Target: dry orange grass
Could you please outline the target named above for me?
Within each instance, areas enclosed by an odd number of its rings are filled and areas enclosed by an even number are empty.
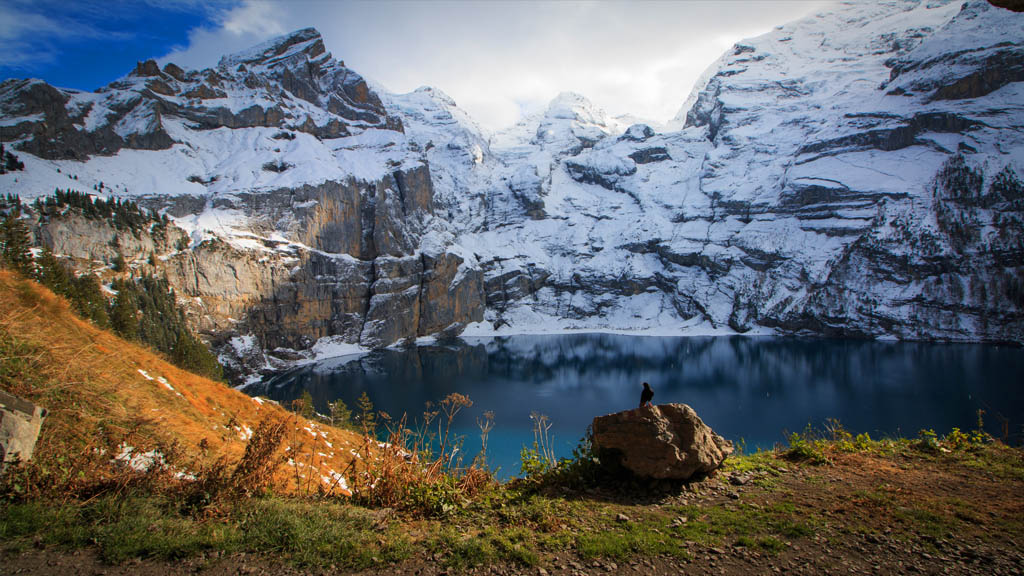
[[[35,455],[38,461],[57,463],[84,451],[120,454],[125,444],[134,448],[134,454],[156,449],[164,453],[181,472],[188,473],[226,462],[232,465],[240,460],[250,437],[265,419],[285,423],[283,439],[276,455],[282,462],[273,472],[271,487],[276,493],[347,493],[337,475],[347,470],[352,474],[354,453],[367,444],[359,434],[303,419],[271,402],[252,398],[225,385],[177,368],[151,350],[103,331],[73,315],[67,302],[40,285],[7,270],[0,270],[0,335],[26,345],[22,360],[32,363],[35,378],[18,381],[0,377],[8,391],[38,403],[50,411]]]

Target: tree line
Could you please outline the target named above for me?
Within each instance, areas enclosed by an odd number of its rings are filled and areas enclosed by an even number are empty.
[[[102,329],[111,329],[123,338],[143,343],[166,355],[175,365],[198,374],[218,380],[223,380],[223,369],[216,357],[188,328],[183,310],[177,303],[176,294],[165,279],[146,274],[139,278],[114,280],[111,288],[117,294],[110,300],[105,296],[98,278],[92,274],[76,274],[46,247],[33,252],[30,231],[22,215],[20,201],[17,196],[9,195],[0,199],[0,211],[6,212],[0,222],[0,266],[15,270],[38,282],[69,301],[75,313]]]
[[[55,189],[53,195],[37,199],[33,205],[40,217],[47,218],[62,214],[67,207],[77,208],[84,217],[94,220],[105,220],[118,230],[140,231],[152,222],[164,227],[170,222],[168,217],[140,207],[134,201],[115,198],[106,200],[79,191]]]

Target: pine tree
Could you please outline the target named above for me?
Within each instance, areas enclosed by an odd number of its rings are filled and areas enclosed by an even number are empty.
[[[111,326],[107,312],[107,299],[103,294],[97,278],[89,273],[72,279],[70,298],[73,306],[79,315],[87,319],[100,328],[106,328]]]
[[[365,434],[370,435],[374,435],[376,431],[376,418],[374,410],[374,406],[367,393],[364,391],[357,401],[357,408],[360,413],[359,419]]]
[[[1016,173],[1010,165],[1007,165],[994,177],[989,190],[989,195],[998,200],[1004,200],[1013,201],[1024,197],[1024,183],[1017,177]]]
[[[169,356],[175,365],[218,381],[223,379],[223,368],[214,354],[189,330],[184,312],[178,305],[175,293],[169,286],[167,280],[146,274],[137,279],[116,280],[113,287],[118,293],[110,308],[111,321],[116,332],[126,338],[138,340]]]
[[[305,389],[300,397],[292,401],[292,410],[296,413],[308,419],[312,419],[316,415],[312,396],[308,389]]]
[[[133,282],[115,282],[115,288],[118,292],[111,306],[109,316],[111,326],[115,332],[123,338],[130,340],[136,340],[139,336],[138,306],[134,297]]]
[[[33,259],[30,251],[31,241],[28,227],[20,217],[20,208],[12,209],[0,224],[0,259],[6,266],[30,275],[33,271]]]
[[[5,149],[4,145],[0,142],[0,174],[4,174],[8,172],[20,170],[24,170],[24,164],[20,161],[16,155]]]
[[[181,327],[178,332],[171,356],[172,362],[181,367],[192,372],[218,381],[223,380],[223,368],[214,354],[185,328]]]
[[[35,261],[35,279],[41,284],[47,287],[55,293],[65,297],[71,300],[72,294],[72,277],[65,266],[57,259],[49,248],[44,247],[41,254]]]
[[[351,411],[343,400],[340,398],[328,404],[332,426],[345,427],[351,425],[351,419],[352,415]]]

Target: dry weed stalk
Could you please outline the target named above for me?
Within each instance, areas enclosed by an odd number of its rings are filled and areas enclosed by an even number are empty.
[[[246,446],[245,452],[231,476],[231,485],[235,491],[247,496],[261,492],[271,485],[274,473],[282,461],[276,454],[284,434],[286,425],[284,421],[271,418],[267,418],[260,422]]]
[[[481,448],[480,452],[474,460],[473,468],[479,467],[486,468],[487,445],[490,431],[494,428],[494,413],[491,411],[485,411],[482,418],[477,417],[477,424],[481,432]]]
[[[557,459],[555,455],[553,445],[554,441],[554,437],[549,435],[549,431],[553,424],[547,416],[538,412],[531,412],[530,418],[533,422],[534,443],[536,447],[542,462],[545,462],[549,467],[553,467],[557,465]]]
[[[442,439],[439,453],[437,458],[431,466],[431,472],[435,473],[440,470],[451,469],[452,462],[451,461],[454,456],[454,450],[450,456],[446,457],[452,425],[455,417],[464,408],[471,407],[473,403],[467,396],[457,393],[452,393],[445,397],[440,404],[444,419],[438,421],[438,437]],[[442,424],[444,425],[442,437]]]
[[[407,414],[396,420],[385,413],[379,415],[388,432],[387,441],[379,443],[369,436],[365,436],[362,449],[364,468],[358,471],[355,460],[346,468],[345,475],[354,470],[352,491],[355,498],[362,503],[373,506],[401,507],[436,513],[439,508],[444,510],[451,498],[460,498],[456,493],[465,495],[474,493],[493,482],[493,476],[485,469],[474,465],[464,470],[459,467],[458,453],[462,438],[453,435],[452,427],[457,414],[473,403],[467,396],[455,393],[448,396],[436,405],[428,403],[421,423],[417,423],[415,430],[410,429]],[[487,432],[493,425],[493,414],[488,413],[487,419]],[[439,444],[437,453],[432,448]]]

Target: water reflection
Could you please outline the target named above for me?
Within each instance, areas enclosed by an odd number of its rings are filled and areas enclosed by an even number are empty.
[[[362,357],[335,359],[285,373],[247,391],[287,402],[309,389],[318,412],[326,412],[327,403],[341,397],[351,408],[364,390],[379,409],[394,415],[420,415],[427,401],[437,401],[453,391],[467,394],[475,403],[457,422],[470,458],[480,449],[475,420],[487,410],[495,412],[496,425],[489,442],[492,464],[500,466],[506,475],[517,473],[520,447],[532,441],[529,416],[535,410],[552,418],[559,453],[567,456],[594,416],[638,406],[642,380],[652,383],[656,403],[681,402],[692,405],[706,422],[727,438],[746,441],[748,449],[769,447],[784,440],[783,433],[836,418],[853,432],[914,436],[920,428],[934,428],[941,433],[954,427],[973,428],[980,408],[986,410],[986,423],[991,432],[1001,436],[1003,418],[1016,438],[1024,431],[1024,402],[1019,387],[1024,378],[1024,350],[1010,347],[890,342],[731,337],[684,338],[646,337],[600,334],[577,334],[476,339],[402,350],[381,350]]]

